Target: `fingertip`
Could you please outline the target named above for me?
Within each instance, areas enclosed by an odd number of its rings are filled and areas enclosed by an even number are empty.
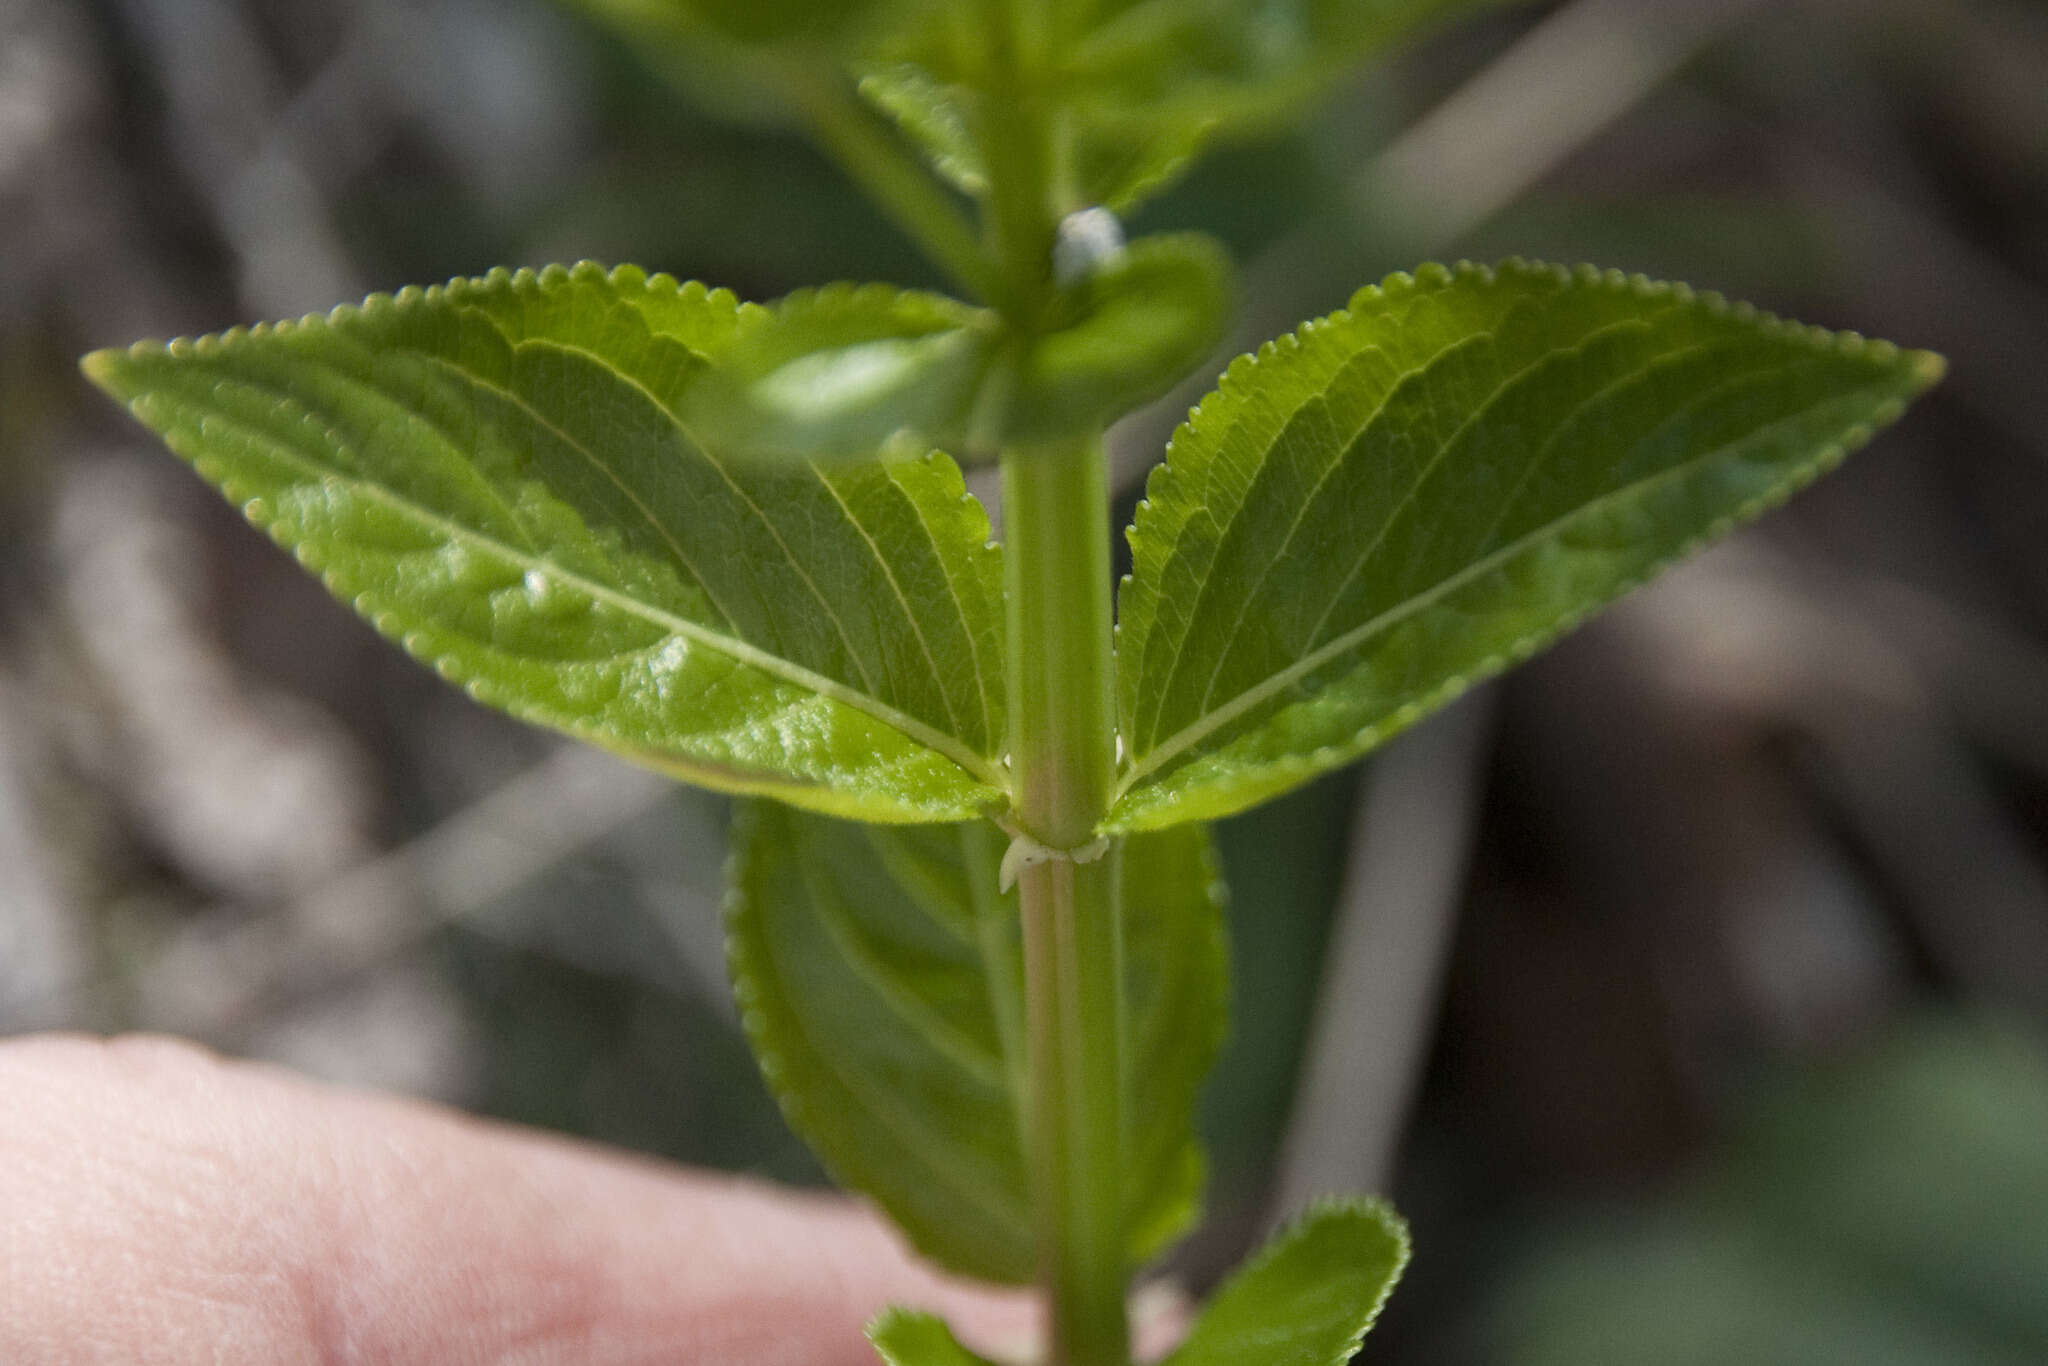
[[[237,1343],[238,1359],[445,1363],[518,1357],[535,1363],[721,1362],[722,1366],[851,1366],[872,1360],[859,1329],[887,1302],[919,1303],[956,1317],[967,1334],[995,1346],[1028,1337],[1036,1318],[1029,1300],[947,1280],[916,1261],[875,1215],[841,1198],[781,1191],[756,1182],[692,1173],[474,1119],[434,1106],[320,1086],[278,1069],[223,1059],[185,1042],[155,1037],[47,1036],[0,1045],[0,1188],[0,1283],[10,1300],[0,1318],[0,1360],[69,1359],[85,1323],[104,1356],[122,1361],[208,1359],[218,1343]]]

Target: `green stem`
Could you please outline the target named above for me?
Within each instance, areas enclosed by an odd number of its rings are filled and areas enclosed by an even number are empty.
[[[1002,467],[1006,553],[1011,760],[1017,822],[1024,835],[1061,854],[1023,869],[1019,879],[1025,950],[1028,1077],[1027,1129],[1039,1239],[1040,1278],[1049,1298],[1053,1366],[1126,1366],[1129,1359],[1125,1301],[1128,1279],[1122,1211],[1123,1094],[1120,900],[1115,853],[1085,862],[1109,799],[1115,764],[1107,466],[1098,436],[1059,445],[1005,450]]]
[[[981,126],[990,181],[984,213],[990,253],[1003,264],[1006,279],[1000,305],[1014,328],[1027,337],[1036,333],[1050,295],[1052,250],[1057,220],[1050,198],[1051,150],[1049,134],[1034,86],[1043,48],[1042,16],[1036,6],[1013,0],[985,0],[987,63],[981,82]]]
[[[1052,1366],[1129,1366],[1125,1301],[1128,1279],[1122,1212],[1121,955],[1116,856],[1089,863],[1056,860],[1031,867],[1019,878],[1023,904],[1031,1099],[1030,1136],[1040,1243],[1040,1280],[1048,1296]]]
[[[986,303],[1001,300],[1006,283],[979,239],[970,220],[944,186],[854,96],[841,76],[831,71],[792,71],[787,78],[790,94],[823,145],[899,228],[903,229],[960,288]]]
[[[1097,435],[1054,445],[1006,449],[1002,461],[1002,500],[1007,581],[1012,745],[1010,756],[1019,823],[1029,836],[1054,849],[1076,849],[1091,842],[1111,796],[1115,761],[1111,568],[1107,460]]]
[[[1123,1211],[1124,1093],[1121,909],[1117,850],[1104,854],[1095,834],[1109,804],[1116,764],[1108,470],[1100,433],[1062,443],[1002,449],[1011,782],[1017,831],[1055,856],[1022,868],[1018,884],[1023,923],[1027,1038],[1026,1132],[1040,1272],[1050,1318],[1050,1366],[1129,1366],[1126,1301],[1129,1278]],[[980,108],[990,177],[985,224],[989,252],[1001,265],[1005,285],[999,301],[1025,364],[1052,295],[1051,263],[1057,216],[1050,193],[1051,139],[1035,90],[1049,40],[1045,0],[984,0],[988,48]]]

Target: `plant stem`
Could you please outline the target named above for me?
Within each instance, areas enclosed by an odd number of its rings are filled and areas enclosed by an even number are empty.
[[[1050,199],[1051,143],[1032,79],[1042,56],[1042,34],[1036,7],[1013,0],[985,0],[987,63],[982,82],[981,126],[989,172],[989,191],[984,211],[990,253],[1004,265],[1006,290],[999,304],[1014,327],[1026,337],[1036,332],[1050,291],[1052,248],[1058,222]]]
[[[1121,930],[1117,859],[1113,854],[1086,863],[1062,856],[1024,868],[1019,879],[1024,938],[1029,1069],[1027,1130],[1039,1240],[1040,1278],[1049,1299],[1053,1366],[1127,1366],[1128,1352],[1122,1172],[1123,1126]],[[1099,435],[1053,446],[1007,449],[1003,455],[1012,777],[1018,823],[1029,837],[1052,849],[1076,853],[1090,845],[1109,798],[1115,763],[1107,467]]]
[[[1099,435],[1058,444],[1005,449],[1002,460],[1002,501],[1006,558],[1012,731],[1011,762],[1019,823],[1029,835],[1053,849],[1076,849],[1091,842],[1108,805],[1115,767],[1112,610],[1107,464]]]
[[[1116,764],[1108,469],[1098,432],[1054,444],[1003,447],[1002,460],[1011,782],[1018,829],[1056,856],[1021,870],[1027,1034],[1026,1133],[1039,1266],[1050,1319],[1048,1366],[1129,1366],[1125,1300],[1129,1277],[1124,1231],[1121,907],[1117,853],[1095,846],[1097,828],[1108,808]],[[1044,0],[983,0],[988,64],[983,74],[982,123],[990,181],[985,227],[989,253],[1000,262],[1005,284],[999,299],[1025,364],[1052,294],[1051,261],[1058,217],[1050,195],[1051,143],[1035,90],[1048,36]]]

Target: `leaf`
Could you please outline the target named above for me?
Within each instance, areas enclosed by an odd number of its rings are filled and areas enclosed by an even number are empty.
[[[1075,8],[1051,22],[1065,28],[1039,67],[1028,73],[1032,94],[1060,131],[1058,202],[1068,209],[1097,205],[1125,215],[1174,179],[1209,140],[1219,136],[1246,137],[1276,131],[1347,72],[1455,14],[1494,7],[1504,0],[1109,0]],[[875,44],[869,95],[957,188],[974,195],[985,193],[987,159],[978,132],[985,123],[986,32],[968,20],[948,25],[936,9],[917,22],[895,22]]]
[[[944,85],[918,64],[906,61],[883,64],[859,76],[859,93],[894,121],[908,139],[919,147],[943,178],[962,193],[979,198],[987,193],[989,186],[986,162],[966,114],[970,96],[960,88]]]
[[[874,459],[878,452],[916,456],[934,448],[967,452],[977,403],[1000,343],[1000,327],[994,315],[941,296],[874,285],[837,285],[793,294],[765,309],[752,310],[714,368],[687,395],[685,416],[717,448],[755,457],[830,460]]]
[[[1790,324],[1678,285],[1512,262],[1496,270],[1430,267],[1361,292],[1347,309],[1239,359],[1177,434],[1129,533],[1135,566],[1120,595],[1120,703],[1126,762],[1106,829],[1135,830],[1221,816],[1259,802],[1361,754],[1478,679],[1496,673],[1699,545],[1784,499],[1895,418],[1942,373],[1939,357]]]
[[[1330,1202],[1314,1208],[1230,1277],[1206,1304],[1188,1336],[1161,1366],[1339,1366],[1352,1358],[1408,1262],[1410,1247],[1405,1225],[1389,1208],[1375,1200]]]
[[[1164,392],[1208,355],[1221,337],[1230,306],[1230,264],[1221,246],[1199,233],[1141,238],[1066,290],[1045,330],[1027,348],[1012,343],[995,314],[941,296],[874,285],[838,285],[800,292],[748,314],[712,369],[687,392],[682,417],[714,448],[754,459],[840,461],[920,454],[936,447],[968,460],[991,459],[1006,441],[1051,441],[1084,430],[1098,431],[1119,415]]]
[[[1170,182],[1206,142],[1217,136],[1243,136],[1277,127],[1341,76],[1455,13],[1498,4],[1495,0],[1119,0],[1095,7],[1094,23],[1066,54],[1058,84],[1069,103],[1077,191],[1085,200],[1125,212]]]
[[[1000,564],[985,517],[946,458],[849,468],[735,468],[701,445],[678,417],[679,395],[737,330],[743,311],[729,295],[624,268],[610,274],[588,264],[410,290],[317,318],[87,357],[85,370],[378,628],[482,700],[697,782],[878,820],[960,819],[1003,801]]]
[[[1081,430],[1099,430],[1117,417],[1162,394],[1209,356],[1221,339],[1232,307],[1231,271],[1226,251],[1212,239],[1198,233],[1145,237],[1131,243],[1097,271],[1069,288],[1063,313],[1029,351],[1010,409],[1009,437],[1026,441],[1053,439]]]
[[[840,1181],[877,1199],[923,1253],[959,1272],[995,1281],[1029,1283],[1037,1268],[1025,1155],[1022,972],[1017,898],[995,891],[1005,837],[991,824],[886,828],[826,820],[767,802],[747,806],[735,830],[728,911],[728,959],[748,1036],[786,1113]],[[1191,1222],[1199,1202],[1203,1163],[1190,1131],[1195,1094],[1220,1041],[1225,994],[1220,892],[1205,830],[1185,827],[1124,843],[1129,1236],[1134,1265],[1154,1255]]]
[[[887,1366],[993,1366],[988,1361],[962,1347],[942,1319],[930,1314],[892,1307],[867,1328],[867,1336]]]

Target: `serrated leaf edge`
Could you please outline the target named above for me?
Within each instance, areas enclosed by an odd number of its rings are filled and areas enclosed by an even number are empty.
[[[1429,262],[1413,272],[1396,272],[1356,292],[1345,308],[1309,321],[1230,362],[1213,391],[1190,410],[1169,441],[1166,458],[1152,470],[1125,537],[1134,547],[1153,512],[1154,500],[1170,493],[1173,453],[1206,411],[1222,401],[1235,405],[1256,368],[1300,347],[1318,330],[1344,324],[1365,307],[1415,292],[1475,280],[1490,285],[1506,275],[1552,276],[1560,282],[1631,291],[1645,298],[1669,298],[1756,326],[1763,334],[1804,340],[1816,351],[1868,357],[1880,364],[1906,356],[1917,394],[1941,380],[1947,363],[1933,352],[1905,350],[1888,341],[1791,321],[1715,292],[1587,264],[1569,267],[1509,258],[1492,267],[1461,260],[1452,268]],[[1533,632],[1341,742],[1262,762],[1260,787],[1274,790],[1358,757],[1480,683],[1525,660],[1596,613],[1736,527],[1776,507],[1838,465],[1904,412],[1907,398],[1883,402],[1867,421],[1855,424],[1764,493],[1742,504],[1619,585],[1610,596]],[[1127,834],[1229,813],[1225,811],[1177,811],[1202,789],[1169,795],[1139,808],[1137,820],[1117,818],[1131,794],[1145,792],[1144,778],[1174,772],[1172,761],[1190,746],[1273,694],[1268,691],[1239,707],[1237,699],[1177,732],[1142,758],[1127,754],[1103,831]],[[1342,637],[1272,677],[1293,681],[1338,655]],[[1120,579],[1119,593],[1136,579],[1131,572]],[[1351,632],[1382,625],[1389,613]]]
[[[745,802],[736,806],[729,831],[721,916],[724,954],[740,1024],[765,1082],[786,1122],[807,1144],[838,1187],[865,1194],[868,1185],[827,1154],[829,1146],[818,1141],[803,1099],[785,1077],[789,1066],[775,1042],[756,984],[762,974],[737,924],[746,911],[744,889],[751,868],[752,826],[758,818]],[[896,1221],[895,1225],[921,1256],[939,1266],[949,1267],[953,1264],[945,1249],[929,1242],[918,1230]]]
[[[803,793],[813,809],[874,820],[884,809],[880,794],[841,793],[832,784],[683,758],[626,741],[528,704],[469,674],[450,654],[427,651],[423,632],[396,630],[392,610],[375,604],[372,590],[355,590],[309,543],[287,539],[277,528],[262,496],[246,493],[238,480],[223,477],[218,460],[163,439],[257,528],[374,628],[470,697],[519,719],[545,725],[614,753],[723,790],[744,794]],[[587,259],[570,266],[495,268],[480,277],[457,277],[439,285],[409,286],[299,317],[96,350],[81,358],[80,367],[95,385],[116,398],[144,425],[148,396],[127,397],[118,385],[117,368],[123,361],[228,351],[267,337],[339,327],[357,319],[446,301],[458,305],[470,291],[601,283],[617,290],[637,289],[725,310],[742,329],[770,317],[770,307],[743,301],[730,291],[625,264],[612,267]],[[951,763],[987,791],[979,807],[938,814],[911,804],[898,808],[912,821],[987,815],[1007,804],[1006,779],[996,763],[953,738],[868,694],[547,563],[533,566],[587,596],[794,686],[816,693],[871,718]],[[443,520],[408,504],[393,504],[409,515],[427,521]],[[374,484],[351,480],[367,495],[390,501]],[[955,464],[942,452],[932,451],[919,461]],[[900,295],[889,286],[845,286],[848,295],[869,288]],[[317,416],[299,408],[298,422],[317,425]],[[507,546],[500,548],[511,561],[528,558]],[[959,478],[962,499],[973,497]],[[806,294],[831,294],[830,285]]]
[[[1394,1264],[1355,1330],[1349,1335],[1348,1346],[1337,1362],[1348,1362],[1361,1348],[1364,1339],[1376,1323],[1412,1258],[1413,1246],[1408,1224],[1389,1203],[1377,1196],[1323,1196],[1315,1198],[1249,1258],[1231,1271],[1221,1290],[1257,1274],[1287,1252],[1321,1222],[1333,1218],[1354,1217],[1364,1219],[1392,1235],[1397,1249]],[[1158,1366],[1175,1366],[1180,1348],[1165,1357]],[[1200,1314],[1189,1336],[1199,1329]]]

